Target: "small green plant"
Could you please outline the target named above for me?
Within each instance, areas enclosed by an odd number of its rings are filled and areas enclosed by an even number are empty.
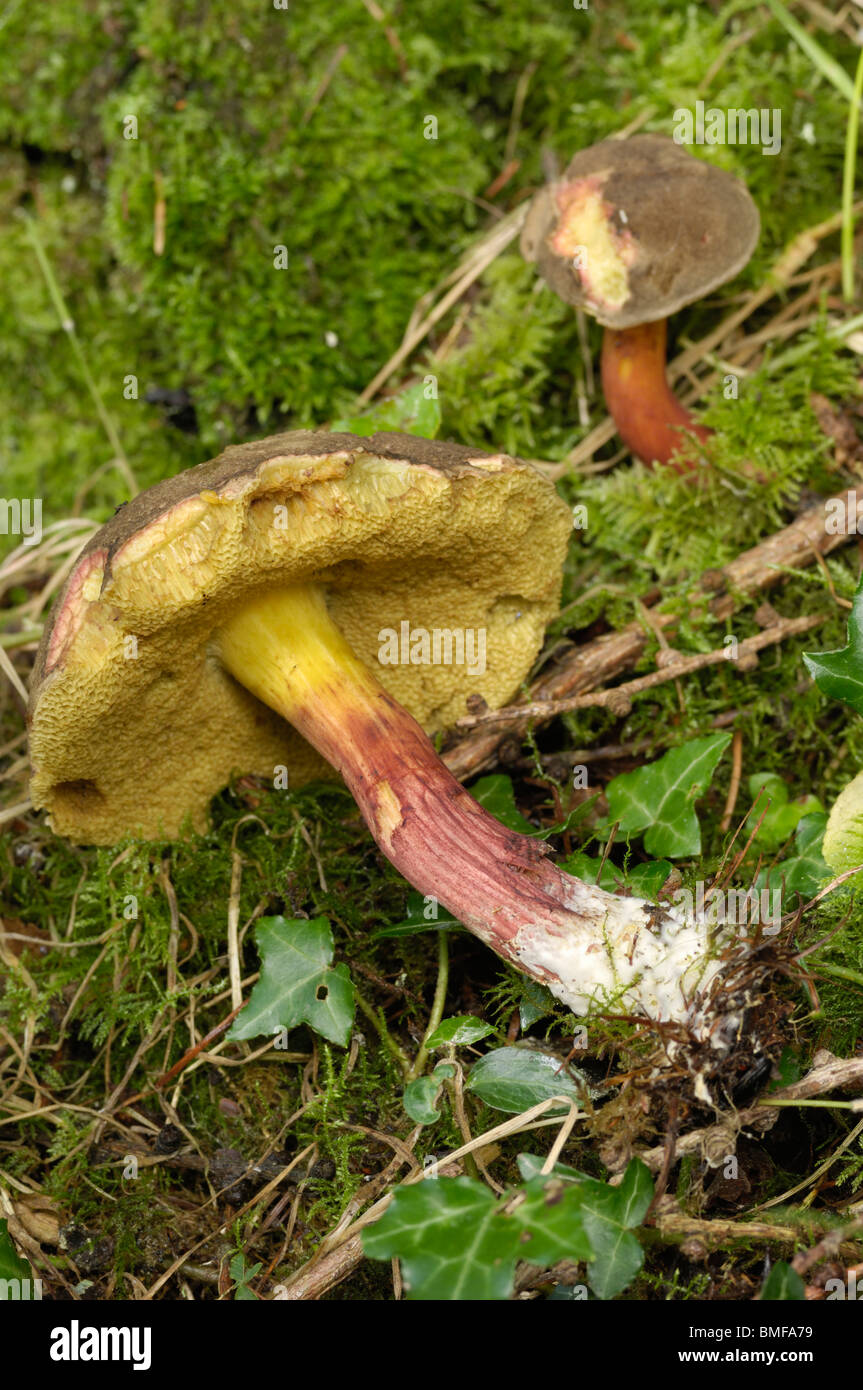
[[[583,1101],[587,1093],[594,1094],[583,1078],[575,1080],[556,1055],[514,1045],[489,1051],[473,1064],[465,1089],[474,1094],[494,1109],[516,1114],[545,1101],[561,1098],[561,1104],[565,1108],[567,1100],[573,1105]]]
[[[777,1261],[771,1268],[758,1296],[761,1301],[805,1301],[805,1284],[799,1275],[787,1262]]]
[[[310,920],[275,917],[260,920],[256,938],[262,960],[261,975],[246,1006],[231,1028],[228,1037],[237,1040],[281,1032],[305,1022],[323,1037],[341,1046],[347,1045],[354,1014],[354,995],[348,967],[344,964],[332,965],[334,946],[329,920],[322,917]]]
[[[829,651],[804,653],[803,660],[820,690],[831,698],[843,701],[859,714],[863,714],[863,578],[856,589],[848,621],[846,645],[842,648]]]
[[[644,849],[651,855],[679,857],[701,853],[701,831],[693,803],[696,797],[707,790],[718,762],[731,741],[731,734],[721,733],[693,740],[671,750],[655,762],[613,778],[605,790],[609,806],[607,825],[616,823],[621,836],[643,834]]]
[[[407,1298],[418,1300],[504,1300],[512,1295],[516,1263],[520,1258],[546,1270],[559,1261],[586,1261],[588,1285],[598,1299],[613,1298],[633,1280],[643,1264],[643,1251],[634,1232],[641,1223],[654,1196],[649,1170],[638,1160],[631,1161],[619,1185],[614,1187],[559,1163],[545,1173],[542,1158],[525,1153],[518,1158],[523,1184],[498,1197],[483,1184],[470,1178],[432,1177],[397,1189],[383,1218],[363,1233],[364,1252],[377,1260],[399,1258]]]
[[[841,700],[859,714],[863,713],[863,578],[856,589],[848,622],[846,647],[830,651],[804,654],[803,660],[820,690],[833,699]],[[844,789],[831,810],[822,842],[822,854],[828,866],[838,874],[863,865],[863,773],[859,773]]]
[[[394,397],[382,401],[364,412],[332,420],[330,427],[333,431],[342,431],[364,436],[373,434],[378,431],[399,431],[434,439],[440,427],[440,410],[435,377],[430,377],[424,382],[407,388]]]
[[[229,1268],[230,1276],[234,1283],[234,1301],[258,1301],[257,1296],[250,1286],[252,1280],[260,1273],[262,1265],[259,1261],[250,1265],[242,1251],[232,1255]]]

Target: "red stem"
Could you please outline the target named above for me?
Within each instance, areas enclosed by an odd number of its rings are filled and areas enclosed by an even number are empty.
[[[349,712],[339,708],[338,692],[319,691],[313,705],[291,705],[290,722],[339,771],[357,803],[368,828],[385,855],[415,888],[434,898],[500,955],[520,966],[516,937],[526,924],[554,936],[572,936],[580,927],[589,934],[595,929],[597,891],[558,870],[548,858],[544,844],[506,828],[479,805],[445,768],[420,725],[391,697],[381,689],[371,693],[352,691]]]
[[[687,430],[703,442],[713,431],[696,423],[669,388],[666,375],[666,349],[667,321],[663,319],[625,329],[606,328],[603,340],[601,366],[603,388],[607,404],[621,438],[634,455],[649,464],[654,462],[669,463],[675,453],[687,447]],[[680,473],[690,473],[697,465],[692,461],[677,461],[672,466]]]

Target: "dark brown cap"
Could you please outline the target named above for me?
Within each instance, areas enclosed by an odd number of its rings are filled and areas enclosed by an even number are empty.
[[[536,262],[541,275],[562,300],[584,308],[607,327],[624,328],[666,317],[735,276],[749,260],[759,236],[760,214],[746,188],[728,173],[697,158],[667,137],[647,133],[624,140],[607,139],[576,154],[562,177],[542,188],[531,204],[522,234],[521,249],[526,259]]]

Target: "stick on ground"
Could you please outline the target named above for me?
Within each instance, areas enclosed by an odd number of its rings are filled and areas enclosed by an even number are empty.
[[[707,571],[701,578],[700,591],[711,612],[719,621],[729,617],[744,597],[768,589],[782,580],[784,570],[810,566],[817,555],[825,555],[852,538],[827,530],[827,523],[837,500],[833,498],[815,504],[790,524],[719,569]],[[607,633],[589,643],[568,652],[553,669],[536,680],[530,690],[531,704],[562,700],[599,688],[636,665],[651,637],[641,622],[634,622],[619,631]],[[507,711],[495,725],[477,725],[442,753],[445,762],[455,776],[463,780],[497,764],[502,745],[520,742],[530,721],[518,713]],[[863,505],[863,491],[848,491],[837,495],[849,510]],[[676,613],[656,614],[656,621],[669,631],[680,619]],[[533,722],[540,724],[555,716],[542,714]]]

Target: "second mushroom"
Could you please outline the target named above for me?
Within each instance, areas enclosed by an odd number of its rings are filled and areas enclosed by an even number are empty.
[[[695,422],[670,389],[666,375],[667,317],[734,277],[749,260],[759,235],[759,213],[746,188],[729,174],[698,159],[667,137],[650,134],[623,140],[608,139],[575,154],[562,177],[551,182],[534,197],[523,228],[521,248],[559,298],[592,314],[604,328],[601,364],[603,391],[618,433],[634,455],[646,462],[669,463],[685,446],[687,433],[703,441],[711,432]]]

